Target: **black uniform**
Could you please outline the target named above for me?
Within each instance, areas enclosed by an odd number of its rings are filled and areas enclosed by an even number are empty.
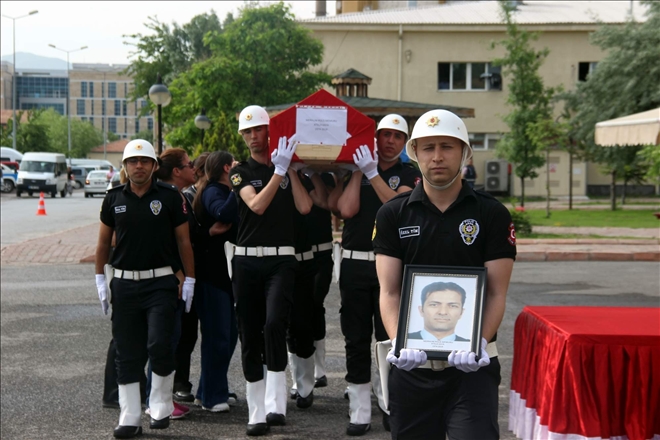
[[[378,210],[373,243],[375,253],[400,259],[404,265],[413,264],[482,267],[488,261],[505,258],[515,259],[516,252],[514,227],[509,212],[502,204],[487,193],[472,190],[465,181],[455,202],[444,212],[439,211],[429,200],[421,184],[411,192],[397,196]],[[465,373],[455,368],[447,368],[441,371],[419,368],[408,372],[393,367],[389,377],[389,404],[392,439],[407,439],[445,438],[445,432],[449,438],[499,438],[498,417],[498,386],[500,382],[500,366],[496,356],[489,365],[471,373]]]
[[[277,255],[264,257],[235,255],[233,261],[233,290],[236,301],[236,309],[241,343],[243,371],[247,382],[257,382],[264,378],[263,363],[269,371],[278,372],[284,371],[287,364],[286,333],[289,314],[291,307],[297,261],[294,255],[282,255],[294,247],[294,217],[295,206],[289,177],[285,175],[276,194],[262,216],[254,213],[240,197],[240,189],[251,184],[257,193],[261,192],[273,176],[275,170],[250,158],[230,170],[230,180],[238,197],[240,222],[237,234],[237,246],[250,248],[277,247]]]
[[[379,298],[380,290],[374,261],[343,257],[341,263],[340,287],[341,299],[341,327],[345,340],[347,373],[345,378],[347,382],[355,384],[365,384],[371,381],[371,339],[375,327],[375,336],[378,341],[387,340],[388,336],[382,323],[379,307]],[[382,203],[366,176],[362,176],[360,195],[360,208],[358,213],[350,219],[345,219],[342,237],[342,249],[351,251],[372,252],[371,238],[376,214]],[[396,164],[384,171],[378,168],[380,177],[395,191],[401,186],[415,187],[422,177],[416,168],[399,160]],[[345,181],[346,186],[350,180],[350,176]]]
[[[111,282],[112,320],[112,330],[117,349],[118,384],[128,384],[140,381],[147,358],[151,361],[153,371],[160,376],[168,376],[174,369],[172,338],[178,295],[178,279],[173,275],[136,280],[114,277]],[[116,269],[127,271],[143,271],[171,266],[173,273],[177,271],[178,249],[173,230],[187,221],[187,207],[175,186],[154,181],[148,191],[140,198],[131,191],[129,184],[110,189],[103,202],[100,217],[104,224],[114,229],[116,236],[116,245],[110,264]]]

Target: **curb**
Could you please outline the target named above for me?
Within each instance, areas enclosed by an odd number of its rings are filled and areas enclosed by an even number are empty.
[[[580,261],[629,261],[652,262],[660,262],[660,251],[656,252],[609,252],[605,251],[601,252],[585,251],[518,251],[516,258],[516,262],[527,262]]]

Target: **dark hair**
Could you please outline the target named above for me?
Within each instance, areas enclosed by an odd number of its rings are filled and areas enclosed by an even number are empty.
[[[181,168],[187,164],[183,164],[183,159],[187,152],[181,148],[172,148],[163,152],[159,157],[158,164],[159,162],[159,167],[154,174],[155,177],[161,180],[166,181],[171,180],[174,167],[175,168]]]
[[[463,307],[466,299],[466,293],[464,289],[456,283],[450,282],[436,282],[430,284],[423,288],[421,298],[422,308],[429,294],[435,292],[447,290],[456,292],[461,295],[461,302]]]
[[[193,162],[196,169],[196,173],[202,172],[200,173],[204,174],[205,172],[205,167],[206,161],[208,157],[210,154],[209,152],[205,152],[201,154],[193,161]]]
[[[193,202],[193,211],[200,215],[204,212],[204,208],[202,200],[202,195],[206,185],[210,182],[217,182],[222,178],[225,173],[224,168],[225,165],[232,165],[234,159],[232,155],[225,151],[216,151],[211,153],[206,157],[204,165],[207,180],[203,182],[197,189]]]

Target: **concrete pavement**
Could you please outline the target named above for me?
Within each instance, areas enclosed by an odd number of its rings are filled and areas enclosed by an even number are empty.
[[[598,239],[589,238],[573,239],[518,239],[518,261],[660,261],[660,246],[659,229],[603,228],[567,228],[545,227],[537,232],[554,233],[564,233],[621,237],[641,237],[621,239],[616,238]],[[44,237],[8,245],[2,248],[0,264],[36,264],[93,263],[98,233],[98,222],[85,226],[71,229]]]

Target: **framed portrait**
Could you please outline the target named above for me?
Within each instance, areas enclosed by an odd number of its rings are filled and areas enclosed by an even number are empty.
[[[463,350],[476,352],[477,358],[480,352],[483,308],[486,285],[487,268],[483,267],[467,267],[408,265],[404,267],[399,318],[396,341],[395,354],[399,355],[401,349],[408,348],[424,350],[430,360],[446,360],[452,350]]]

